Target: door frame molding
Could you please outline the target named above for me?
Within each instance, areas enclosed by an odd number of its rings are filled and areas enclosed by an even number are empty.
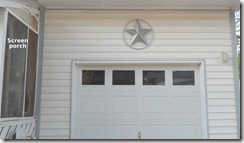
[[[201,119],[202,139],[208,139],[208,121],[207,106],[206,85],[206,83],[205,60],[199,61],[188,61],[184,60],[180,61],[175,61],[169,60],[171,61],[163,60],[113,60],[109,59],[111,60],[74,60],[72,61],[71,82],[71,98],[70,102],[71,106],[70,113],[70,139],[76,139],[75,136],[75,130],[76,124],[75,126],[76,112],[76,98],[77,84],[76,86],[77,80],[77,71],[79,66],[86,65],[137,65],[139,66],[142,65],[152,65],[173,64],[171,65],[177,64],[198,65],[199,67],[199,81],[200,91]]]

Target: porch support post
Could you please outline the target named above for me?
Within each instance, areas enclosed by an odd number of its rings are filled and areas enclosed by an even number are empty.
[[[44,7],[40,7],[39,25],[39,29],[38,46],[38,61],[37,65],[38,69],[37,80],[36,97],[35,116],[36,120],[35,135],[37,139],[39,139],[40,125],[40,116],[41,100],[41,96],[42,80],[42,76],[43,68],[42,70],[43,64],[43,57],[44,39],[44,31],[45,9]]]

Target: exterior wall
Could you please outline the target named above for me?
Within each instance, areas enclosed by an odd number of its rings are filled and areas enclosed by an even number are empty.
[[[141,60],[204,60],[206,64],[206,83],[208,112],[209,138],[213,139],[220,138],[237,138],[237,127],[236,116],[234,78],[232,58],[232,44],[231,39],[230,16],[229,11],[163,11],[159,12],[147,11],[142,12],[124,11],[91,11],[47,10],[45,14],[45,30],[43,70],[40,128],[40,139],[68,139],[70,135],[71,79],[71,60]],[[143,50],[134,50],[128,47],[124,42],[122,36],[123,28],[127,22],[133,19],[143,19],[152,25],[154,33],[154,39],[151,46]],[[221,62],[221,52],[227,52],[228,58],[226,63]]]

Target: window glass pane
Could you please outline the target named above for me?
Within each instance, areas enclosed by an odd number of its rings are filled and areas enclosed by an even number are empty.
[[[135,71],[124,70],[120,71],[118,70],[114,70],[113,73],[113,85],[135,85]]]
[[[104,85],[105,83],[105,71],[103,70],[83,70],[82,73],[82,85]]]
[[[195,82],[194,71],[173,71],[173,85],[195,85]]]
[[[29,116],[33,116],[34,112],[35,95],[36,77],[36,70],[37,52],[37,44],[38,36],[33,31],[29,29],[28,49],[28,53],[27,68],[26,86],[25,99],[25,110],[24,116],[28,117]]]
[[[16,18],[13,15],[9,14],[8,17],[7,33],[6,42],[5,52],[4,69],[3,87],[2,100],[1,117],[22,117],[23,115],[23,105],[25,77],[26,54],[26,48],[13,48],[11,49],[8,47],[14,43],[8,43],[8,38],[15,39],[27,39],[27,32],[28,28]]]
[[[165,72],[163,71],[143,71],[143,85],[165,85]]]

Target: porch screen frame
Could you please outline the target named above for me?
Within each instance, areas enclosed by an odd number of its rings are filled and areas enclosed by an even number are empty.
[[[3,44],[1,46],[3,47],[1,52],[1,66],[0,75],[2,80],[0,83],[0,92],[2,96],[3,91],[3,80],[4,72],[5,54],[6,42],[7,34],[8,18],[10,13],[12,15],[17,19],[23,24],[27,27],[27,38],[29,41],[29,37],[28,36],[30,32],[28,31],[31,30],[37,36],[36,47],[36,64],[35,83],[35,87],[34,104],[33,115],[31,116],[25,117],[25,108],[26,86],[26,82],[27,76],[26,78],[27,73],[28,55],[28,49],[29,43],[27,44],[26,53],[26,58],[25,63],[26,61],[25,70],[25,81],[24,86],[23,105],[22,116],[20,117],[1,117],[2,113],[2,97],[1,95],[0,98],[0,122],[3,121],[22,120],[34,119],[34,118],[36,115],[36,102],[37,86],[38,64],[38,58],[39,60],[38,54],[39,50],[38,43],[39,42],[38,39],[39,35],[38,32],[23,20],[9,8],[6,8],[4,14],[4,20],[3,29],[4,29],[2,38]]]

